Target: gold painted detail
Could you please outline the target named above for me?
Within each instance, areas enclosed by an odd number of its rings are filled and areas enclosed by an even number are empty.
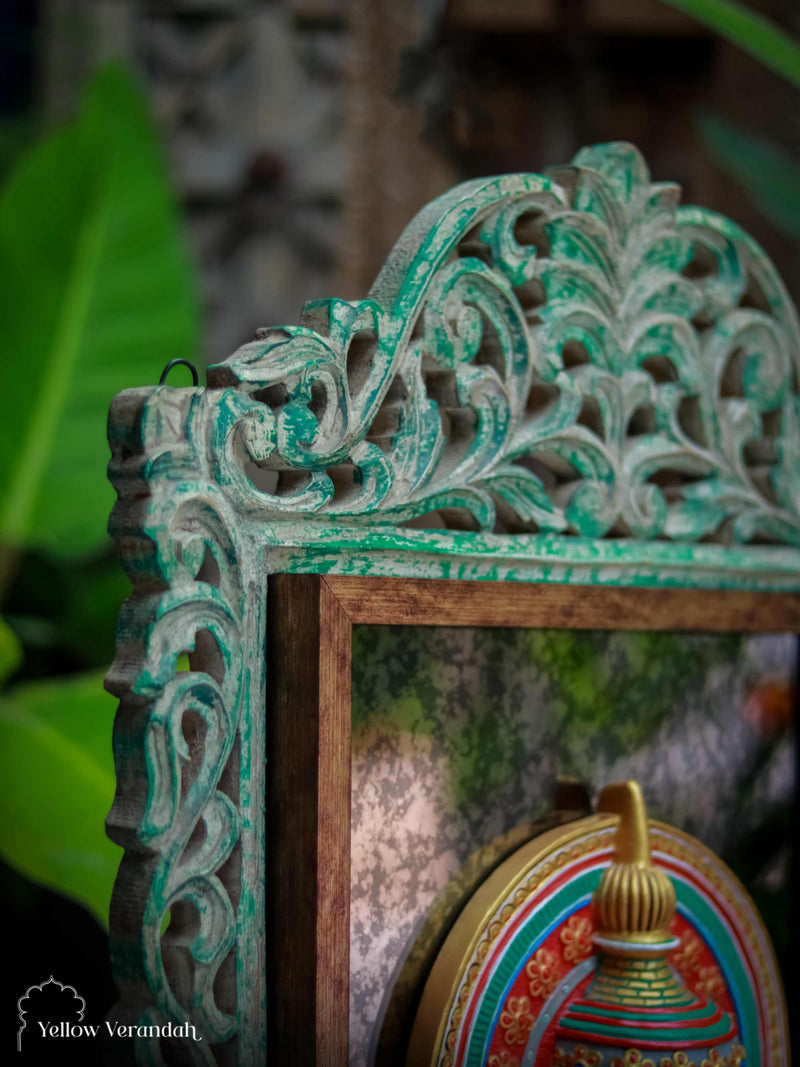
[[[488,1060],[488,1067],[520,1067],[520,1060],[518,1056],[510,1052],[506,1049],[502,1049],[497,1053],[491,1055]]]
[[[510,997],[505,1008],[501,1013],[499,1021],[506,1043],[511,1046],[516,1045],[526,1045],[531,1030],[535,1021],[535,1017],[531,1011],[531,1004],[528,996]]]
[[[608,1003],[642,1007],[675,1006],[689,1002],[692,998],[676,977],[663,956],[650,959],[635,959],[619,956],[603,955],[599,972],[592,987],[592,998]]]
[[[723,875],[716,855],[696,840],[689,839],[674,828],[657,824],[651,827],[651,836],[657,851],[692,865],[713,888],[714,892],[733,912],[742,925],[747,943],[752,953],[751,960],[756,972],[759,997],[763,999],[768,1036],[768,1048],[765,1062],[783,1066],[791,1062],[784,1053],[784,1044],[788,1031],[788,1019],[780,985],[777,979],[777,962],[760,919],[750,908],[743,889],[729,875]],[[738,1061],[731,1067],[738,1067]]]
[[[560,848],[549,854],[547,859],[534,865],[521,883],[514,890],[512,897],[515,911],[525,904],[532,896],[544,886],[550,877],[559,872],[564,865],[590,852],[602,852],[609,847],[613,839],[613,831],[604,826],[573,843],[569,848]],[[440,1067],[453,1067],[455,1049],[464,1006],[471,997],[480,968],[473,963],[462,975],[461,984],[454,989],[452,995],[456,1005],[449,1015],[443,1049],[439,1062]],[[489,923],[474,952],[473,959],[481,963],[485,960],[491,946],[502,928],[500,922],[494,921]],[[504,1063],[496,1065],[490,1063],[488,1067],[508,1067]]]
[[[731,1052],[727,1055],[720,1053],[718,1049],[714,1049],[710,1050],[706,1058],[701,1061],[700,1067],[738,1067],[744,1060],[746,1056],[745,1048],[737,1043],[732,1046]]]
[[[609,1067],[656,1067],[654,1060],[648,1057],[646,1059],[638,1049],[628,1049],[622,1057],[614,1057],[609,1062]]]
[[[601,1067],[604,1057],[598,1052],[583,1045],[579,1045],[571,1049],[565,1050],[557,1047],[554,1051],[551,1060],[551,1067]]]
[[[616,837],[614,862],[604,871],[593,898],[599,935],[620,942],[637,945],[669,940],[670,926],[675,913],[676,897],[674,886],[666,872],[652,865],[647,817],[641,788],[635,781],[610,784],[601,794],[599,806],[601,811],[618,814],[620,819]]]
[[[699,969],[698,976],[697,988],[701,990],[712,1000],[717,1000],[726,992],[726,985],[718,966],[714,965],[710,965]]]
[[[554,990],[559,982],[560,976],[557,959],[555,954],[543,948],[538,950],[526,965],[525,970],[529,980],[529,989],[532,997],[548,997]]]
[[[720,1053],[718,1049],[711,1049],[705,1057],[698,1062],[689,1058],[685,1051],[676,1051],[670,1056],[660,1057],[657,1061],[634,1048],[627,1050],[622,1057],[615,1056],[607,1061],[607,1067],[740,1067],[746,1057],[746,1049],[740,1044],[734,1043],[729,1054]],[[606,1062],[602,1054],[583,1045],[568,1049],[556,1047],[550,1060],[550,1067],[602,1067]]]
[[[593,926],[589,917],[585,915],[573,914],[561,930],[560,937],[563,947],[563,955],[565,960],[572,964],[576,964],[589,957],[593,951]]]
[[[689,930],[684,932],[680,940],[680,946],[673,955],[672,962],[683,977],[691,976],[696,970],[702,954],[702,945],[698,936],[693,931]]]

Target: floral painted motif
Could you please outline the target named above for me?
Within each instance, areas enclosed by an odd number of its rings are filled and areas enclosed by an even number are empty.
[[[697,989],[702,991],[712,1000],[718,999],[725,994],[726,986],[719,969],[716,965],[712,965],[701,968],[698,975],[698,984]]]
[[[528,997],[521,996],[519,997],[510,997],[504,1009],[501,1013],[499,1021],[504,1034],[505,1041],[509,1045],[525,1045],[535,1020]]]
[[[563,953],[565,960],[575,965],[592,954],[593,944],[592,940],[593,934],[593,926],[590,918],[586,915],[573,914],[560,932],[560,938],[564,947]]]
[[[649,1058],[642,1058],[642,1053],[636,1049],[628,1049],[622,1058],[618,1057],[612,1058],[608,1067],[655,1067],[654,1061]]]
[[[702,945],[699,938],[692,931],[688,931],[682,936],[680,946],[674,954],[672,961],[679,972],[685,977],[695,971],[702,954]]]
[[[729,1067],[729,1061],[728,1057],[721,1054],[718,1049],[715,1048],[708,1051],[708,1056],[701,1061],[701,1067]]]
[[[581,1045],[567,1051],[557,1046],[552,1055],[549,1067],[602,1067],[604,1057],[598,1052]],[[746,1057],[746,1049],[741,1045],[735,1042],[729,1056],[721,1054],[718,1049],[711,1049],[701,1062],[699,1067],[740,1067]],[[643,1058],[642,1052],[636,1049],[628,1049],[622,1057],[614,1057],[609,1062],[608,1067],[657,1067],[651,1058]],[[659,1060],[658,1067],[698,1067],[696,1061],[690,1059],[685,1051],[676,1051],[669,1057],[663,1057]],[[495,1057],[489,1061],[489,1067],[505,1067],[506,1063],[511,1064],[512,1058],[499,1060]]]
[[[537,951],[533,957],[526,965],[526,973],[530,979],[529,986],[531,997],[547,997],[552,993],[559,981],[558,961],[554,953],[543,948]]]
[[[582,1044],[570,1050],[565,1050],[557,1047],[554,1051],[551,1060],[550,1067],[601,1067],[604,1058],[598,1051],[588,1049]]]
[[[455,507],[470,511],[478,528],[508,537],[520,527],[569,542],[578,537],[688,542],[732,540],[734,547],[763,539],[800,547],[800,404],[792,364],[800,339],[795,311],[772,264],[729,220],[694,207],[677,209],[678,188],[651,181],[644,160],[630,144],[588,146],[574,158],[567,183],[530,174],[493,178],[442,197],[402,238],[366,301],[313,301],[299,325],[267,329],[207,373],[215,404],[225,409],[212,438],[227,441],[236,429],[238,449],[221,449],[224,485],[236,478],[237,504],[268,523],[296,523],[302,547],[311,545],[322,520],[357,521],[368,547],[372,524],[391,530],[418,516]],[[309,474],[290,495],[257,488],[246,469],[253,462],[263,470]],[[453,418],[476,427],[455,461],[449,427]],[[539,217],[542,235],[523,245],[517,235],[521,218]],[[533,288],[541,302],[534,317],[519,296]],[[553,400],[538,407],[527,404],[532,384]],[[343,485],[328,472],[345,463],[355,476]],[[755,283],[766,307],[751,307],[744,298]],[[683,400],[692,400],[698,426],[686,425]],[[581,422],[587,400],[598,406],[590,427]],[[663,360],[674,377],[665,390]],[[366,359],[365,334],[374,339]],[[537,472],[519,461],[534,458]],[[573,347],[582,357],[572,366]]]
[[[499,1053],[493,1054],[488,1058],[488,1067],[519,1067],[520,1062],[519,1058],[506,1049],[502,1049]]]

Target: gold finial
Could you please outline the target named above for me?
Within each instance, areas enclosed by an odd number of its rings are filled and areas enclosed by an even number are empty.
[[[640,785],[634,781],[612,783],[603,790],[598,805],[598,813],[620,815],[616,834],[614,860],[604,872],[593,897],[599,941],[606,949],[614,948],[623,952],[671,941],[669,928],[675,911],[676,899],[674,886],[666,872],[652,865],[646,809]]]

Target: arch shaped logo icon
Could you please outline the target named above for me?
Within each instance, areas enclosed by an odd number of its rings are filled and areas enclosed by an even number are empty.
[[[52,1025],[57,1025],[69,1031],[70,1026],[83,1023],[86,1006],[85,1000],[72,986],[59,982],[52,975],[41,983],[29,986],[17,1002],[17,1009],[20,1026],[17,1032],[17,1052],[22,1051],[22,1037],[27,1024],[27,1016],[32,1012],[38,1013],[38,1009],[46,1005],[48,1014],[53,1020]]]

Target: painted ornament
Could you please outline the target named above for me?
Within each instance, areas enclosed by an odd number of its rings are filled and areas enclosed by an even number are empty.
[[[550,831],[532,840],[491,874],[463,910],[435,962],[422,997],[409,1048],[407,1067],[757,1067],[787,1067],[790,1061],[783,994],[770,942],[754,906],[730,871],[711,853],[687,834],[648,820],[641,789],[634,781],[609,785],[601,795],[598,814]]]

